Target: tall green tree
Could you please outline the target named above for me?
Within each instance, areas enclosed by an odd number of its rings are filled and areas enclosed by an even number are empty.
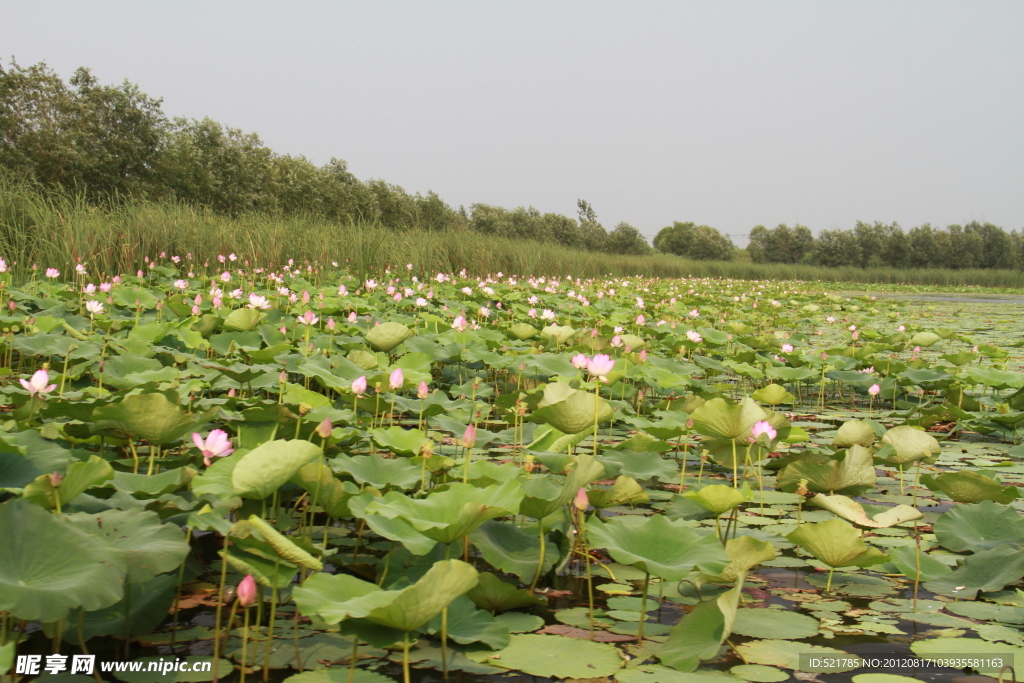
[[[730,238],[722,234],[718,230],[706,225],[697,225],[692,222],[677,222],[661,229],[653,240],[654,248],[662,252],[674,254],[695,260],[715,260],[726,261],[732,259],[735,248]]]

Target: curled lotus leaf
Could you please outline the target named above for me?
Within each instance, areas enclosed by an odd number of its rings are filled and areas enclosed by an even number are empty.
[[[908,425],[901,425],[888,430],[882,438],[882,443],[892,446],[892,451],[884,458],[888,464],[899,465],[920,461],[933,462],[941,452],[941,445],[932,435]]]
[[[395,348],[414,333],[406,325],[393,321],[389,321],[376,326],[370,329],[365,336],[365,340],[375,351],[388,352]]]
[[[588,535],[594,546],[605,548],[617,562],[634,566],[654,576],[670,580],[680,580],[696,567],[707,574],[719,574],[730,560],[719,542],[713,535],[701,536],[688,527],[685,522],[672,522],[662,515],[655,515],[638,522],[621,517],[615,517],[604,523],[594,521],[587,525]]]
[[[868,448],[873,444],[877,437],[874,430],[871,425],[864,421],[860,420],[851,420],[843,423],[837,432],[834,438],[833,443],[836,447],[845,449],[854,445],[858,445]]]
[[[833,568],[839,567],[856,566],[863,567],[884,562],[889,558],[876,548],[870,547],[863,541],[858,532],[852,525],[842,519],[833,519],[824,522],[804,524],[794,531],[787,535],[787,539],[809,551],[820,561]]]
[[[610,404],[604,399],[591,393],[573,390],[559,401],[544,406],[533,412],[533,419],[543,421],[566,434],[577,434],[594,428],[595,423],[605,423],[614,418],[614,411]]]
[[[845,496],[839,495],[827,495],[818,493],[811,498],[810,502],[831,512],[842,518],[861,526],[876,528],[886,528],[909,521],[920,519],[924,516],[920,511],[913,507],[902,504],[887,508],[881,512],[870,515],[861,504]]]
[[[944,493],[957,503],[974,503],[986,500],[1007,504],[1019,497],[1019,491],[1015,486],[1009,485],[1004,486],[997,480],[982,472],[964,470],[955,472],[950,471],[944,472],[936,476],[929,474],[921,476],[921,482],[931,490]]]

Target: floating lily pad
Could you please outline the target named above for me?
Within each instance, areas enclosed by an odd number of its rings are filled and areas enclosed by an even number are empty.
[[[529,675],[565,678],[594,678],[614,675],[621,666],[622,660],[616,648],[612,645],[548,635],[530,634],[514,634],[508,647],[495,653],[483,652],[466,653],[472,660],[507,669],[521,671]]]

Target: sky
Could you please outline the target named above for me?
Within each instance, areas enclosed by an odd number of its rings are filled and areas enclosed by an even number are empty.
[[[162,102],[168,116],[207,117],[259,135],[270,148],[321,164],[336,156],[360,179],[381,178],[413,192],[435,191],[451,205],[525,206],[575,216],[577,198],[589,200],[607,229],[626,220],[649,238],[676,220],[712,225],[742,245],[754,225],[805,224],[813,230],[851,228],[858,219],[912,226],[988,221],[1012,230],[1024,225],[1024,2],[860,1],[573,2],[306,1],[176,2],[5,0],[0,30],[0,57],[26,65],[44,61],[65,79],[79,66],[88,66],[102,83],[132,82]]]

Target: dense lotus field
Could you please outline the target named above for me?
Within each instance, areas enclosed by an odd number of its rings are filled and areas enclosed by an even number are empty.
[[[125,682],[271,679],[302,683],[572,679],[629,683],[828,681],[860,667],[855,653],[1024,655],[1024,527],[1016,483],[1024,472],[1018,429],[1024,426],[1024,373],[1020,372],[1020,317],[1001,304],[925,303],[823,292],[820,285],[707,280],[477,278],[405,268],[363,282],[337,267],[254,269],[230,258],[203,269],[176,258],[149,262],[134,276],[46,272],[0,289],[3,412],[0,442],[0,673],[11,668],[16,654],[97,654],[101,660],[186,659],[215,662],[210,674],[117,673]],[[846,660],[815,669],[802,654]]]

